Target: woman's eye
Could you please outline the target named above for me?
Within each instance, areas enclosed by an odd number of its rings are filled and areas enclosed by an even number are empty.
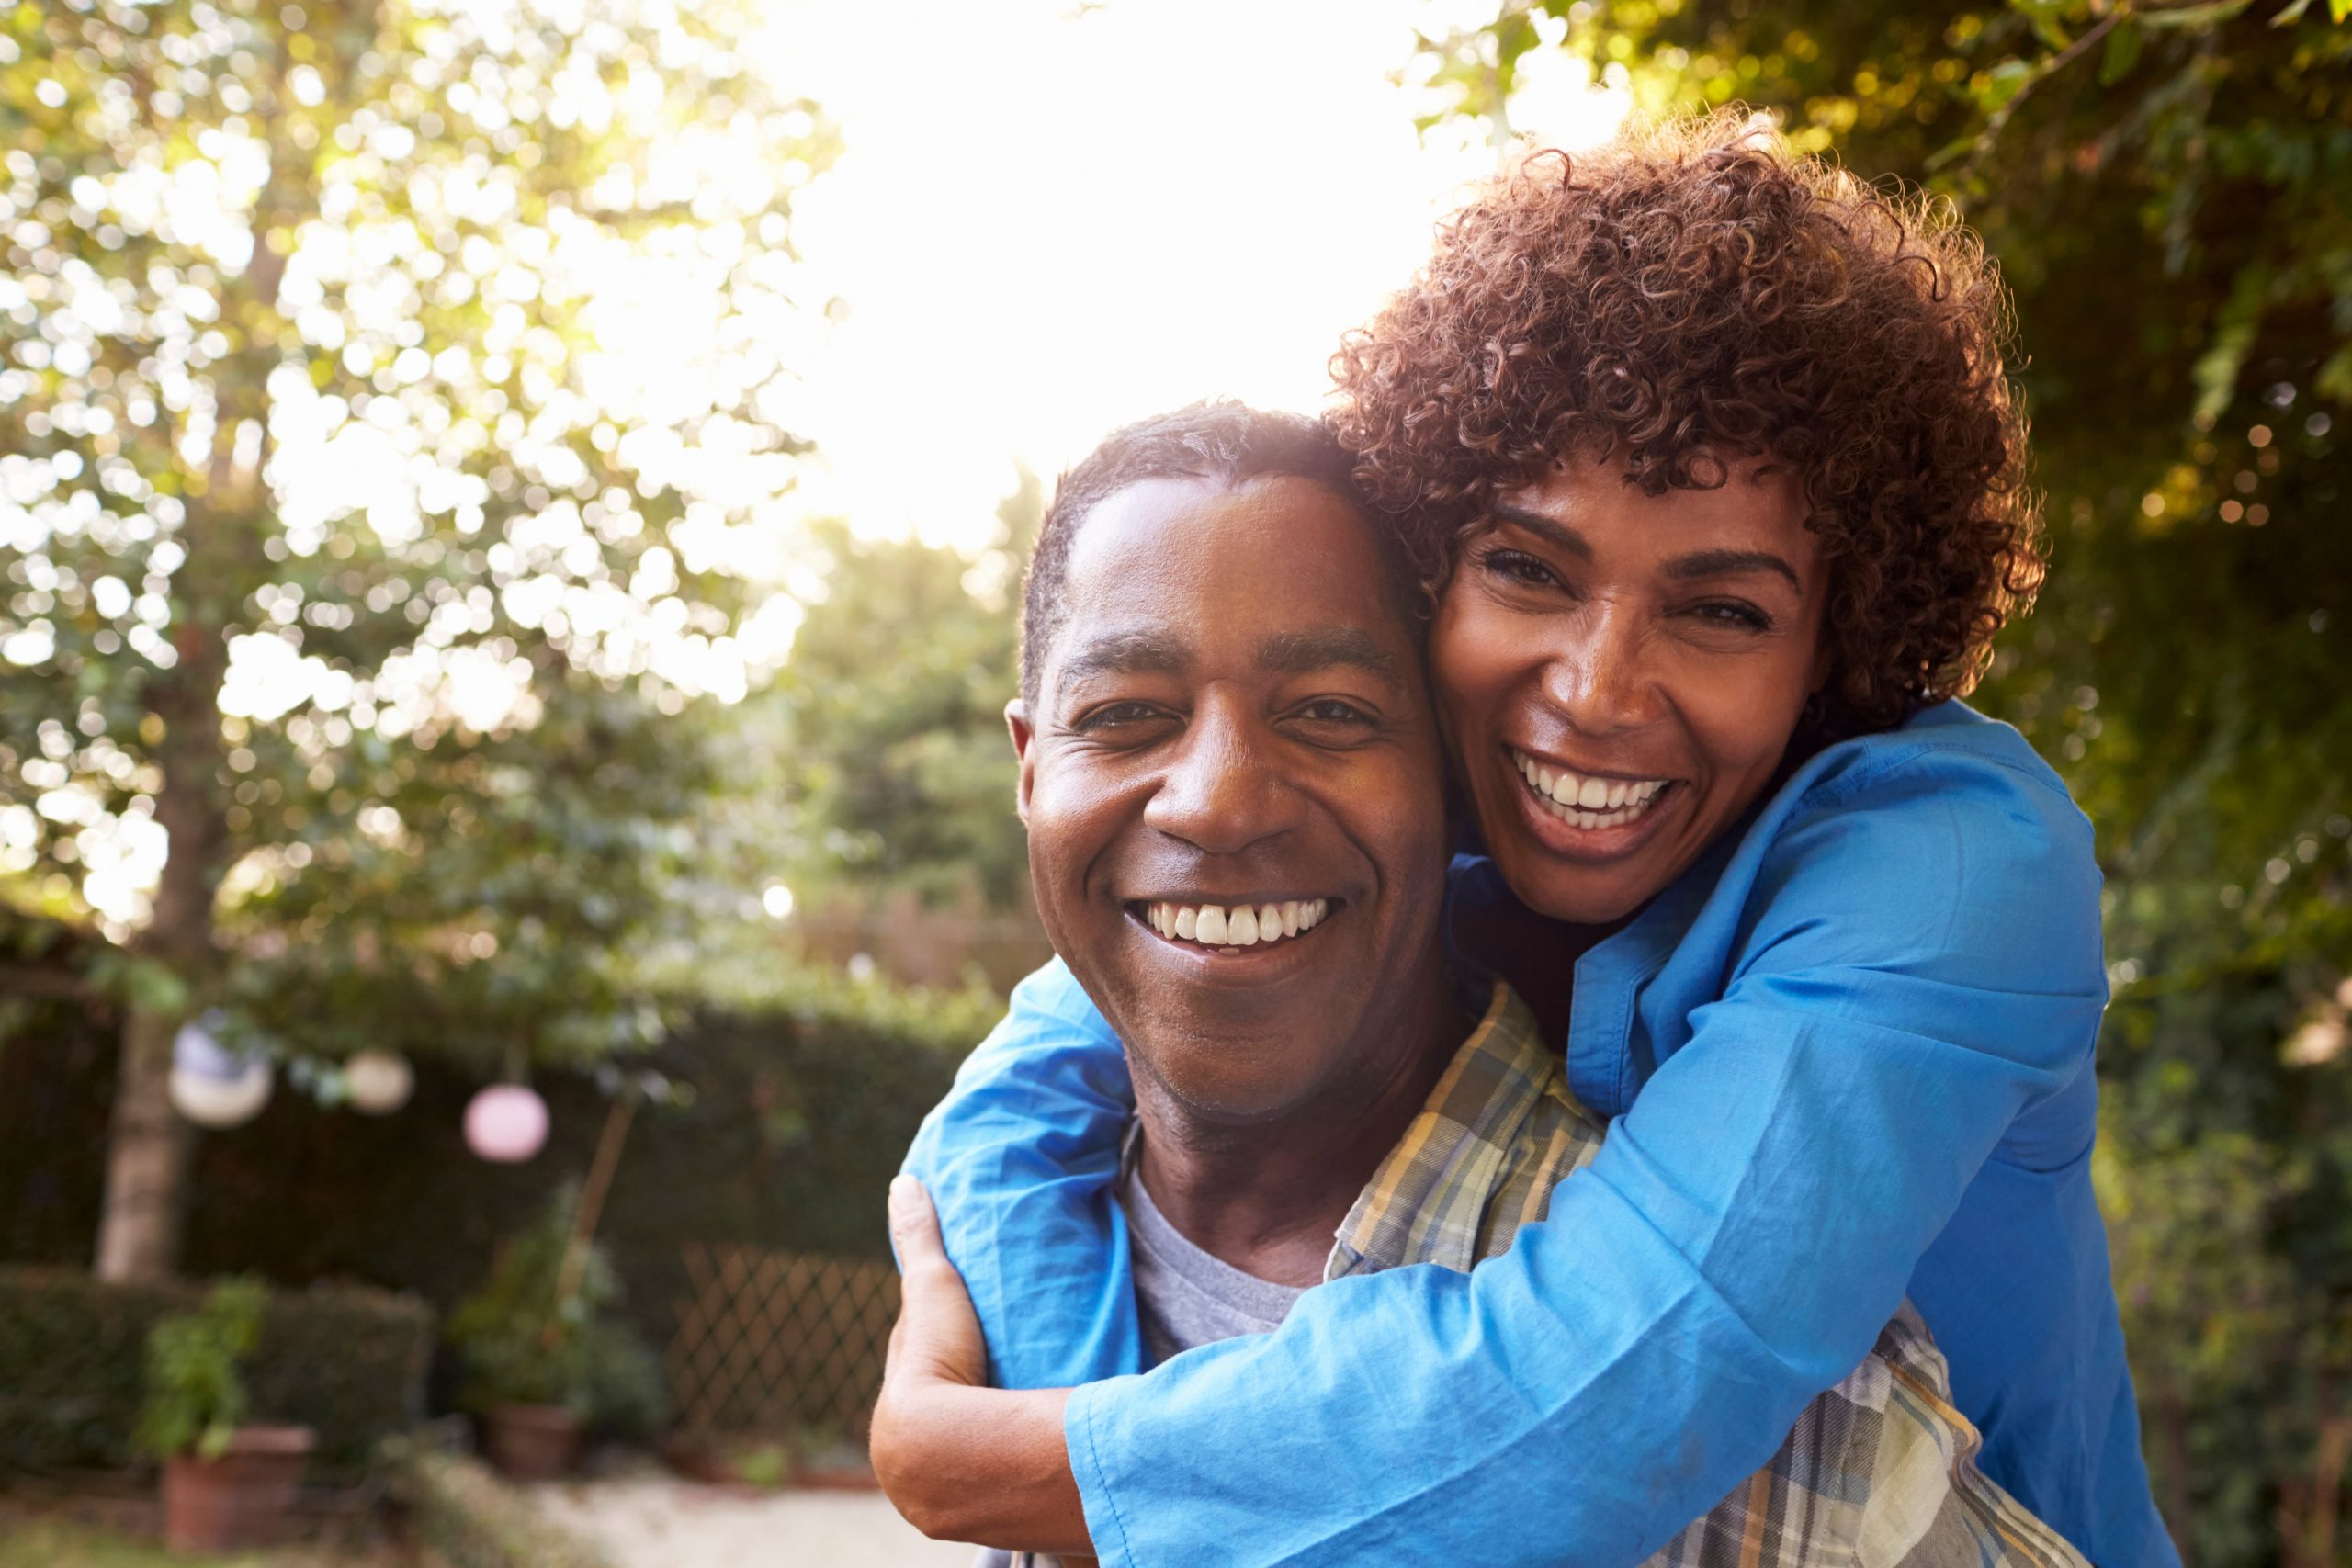
[[[1770,630],[1774,623],[1771,616],[1758,606],[1742,602],[1713,602],[1694,607],[1692,613],[1703,621],[1738,629],[1760,632]]]
[[[1506,547],[1491,547],[1481,556],[1481,566],[1489,574],[1508,581],[1534,586],[1554,586],[1559,583],[1558,576],[1543,561],[1521,551]]]

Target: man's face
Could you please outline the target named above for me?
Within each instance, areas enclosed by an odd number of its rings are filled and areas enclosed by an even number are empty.
[[[1268,1121],[1392,1074],[1406,1001],[1435,961],[1445,852],[1440,749],[1418,653],[1367,519],[1313,481],[1269,477],[1230,489],[1189,479],[1141,481],[1102,501],[1080,525],[1065,584],[1074,612],[1046,655],[1035,714],[1010,708],[1036,898],[1048,934],[1148,1078],[1199,1119],[1236,1125]]]

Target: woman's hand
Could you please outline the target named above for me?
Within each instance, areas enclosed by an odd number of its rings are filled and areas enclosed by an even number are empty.
[[[933,1204],[915,1177],[900,1175],[889,1186],[889,1224],[902,1274],[902,1307],[888,1345],[884,1396],[888,1401],[894,1384],[915,1393],[933,1382],[977,1389],[988,1387],[987,1355],[982,1329],[960,1275],[945,1254]]]
[[[890,1340],[883,1386],[872,1424],[871,1456],[876,1474],[895,1506],[926,1536],[1012,1550],[1078,1554],[1092,1551],[1080,1495],[1068,1461],[1061,1423],[1068,1390],[1003,1391],[988,1388],[986,1342],[960,1276],[945,1254],[933,1205],[917,1180],[902,1174],[890,1184],[888,1223],[902,1270],[902,1309]]]

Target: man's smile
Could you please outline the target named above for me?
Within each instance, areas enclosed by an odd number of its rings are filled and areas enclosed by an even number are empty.
[[[1190,946],[1233,955],[1245,949],[1293,941],[1319,926],[1338,906],[1329,897],[1249,900],[1223,903],[1165,900],[1138,902],[1129,905],[1129,912],[1164,939]]]

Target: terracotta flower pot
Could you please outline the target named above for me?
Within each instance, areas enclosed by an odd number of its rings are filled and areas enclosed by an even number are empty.
[[[483,1447],[489,1461],[501,1475],[518,1481],[544,1481],[559,1476],[569,1469],[576,1453],[581,1435],[581,1417],[565,1406],[529,1404],[503,1404],[492,1406],[482,1417]]]
[[[271,1545],[281,1537],[315,1436],[302,1427],[252,1426],[236,1428],[222,1453],[209,1460],[192,1453],[172,1457],[164,1462],[162,1487],[166,1546],[175,1552],[222,1551]]]

